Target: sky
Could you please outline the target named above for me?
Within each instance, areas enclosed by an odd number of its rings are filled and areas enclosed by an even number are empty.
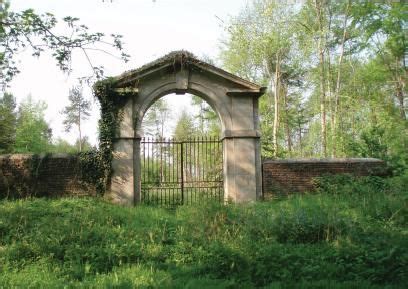
[[[131,56],[130,61],[126,63],[108,55],[96,52],[90,55],[92,62],[96,65],[104,65],[106,76],[116,76],[127,70],[133,69],[175,50],[187,50],[200,57],[206,56],[216,61],[219,55],[221,40],[225,35],[225,24],[232,17],[238,14],[249,0],[96,0],[11,0],[11,11],[18,11],[31,8],[38,13],[50,12],[60,19],[66,16],[72,16],[80,18],[80,22],[88,26],[92,32],[104,32],[107,36],[113,33],[123,35],[125,51]],[[53,131],[54,139],[61,137],[73,143],[77,137],[75,130],[69,133],[64,132],[62,110],[68,103],[68,93],[70,88],[77,83],[77,77],[91,74],[90,66],[84,56],[79,52],[74,54],[72,65],[73,72],[69,75],[62,73],[50,55],[45,54],[38,58],[32,57],[30,51],[24,51],[17,56],[21,73],[17,75],[11,83],[8,90],[16,97],[18,102],[30,95],[37,101],[45,101],[48,106],[45,116]],[[93,101],[93,109],[91,117],[83,124],[83,129],[93,145],[97,143],[97,124],[99,113],[97,101],[93,99],[90,87],[84,87],[84,95]],[[173,117],[177,117],[177,113],[188,106],[188,96],[170,95],[166,97],[173,112]]]

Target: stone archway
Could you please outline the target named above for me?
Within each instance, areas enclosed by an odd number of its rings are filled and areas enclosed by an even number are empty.
[[[144,115],[149,107],[159,98],[170,93],[182,94],[191,93],[199,96],[206,100],[218,115],[221,122],[224,153],[223,169],[224,179],[224,194],[226,199],[235,202],[253,201],[261,197],[261,177],[260,137],[258,115],[258,98],[265,92],[265,88],[238,77],[214,66],[199,60],[190,53],[185,51],[177,51],[169,54],[137,69],[125,73],[115,78],[115,87],[120,90],[133,92],[122,109],[120,126],[113,144],[112,176],[109,194],[115,202],[126,204],[132,204],[140,202],[140,155],[141,123]]]

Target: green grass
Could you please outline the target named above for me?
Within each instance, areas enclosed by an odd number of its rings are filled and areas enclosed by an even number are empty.
[[[223,192],[221,188],[215,186],[210,188],[198,188],[196,189],[190,186],[184,188],[184,192],[183,194],[181,188],[177,187],[169,187],[157,188],[151,187],[144,190],[142,185],[142,195],[141,202],[146,205],[159,205],[169,207],[173,207],[178,206],[184,204],[191,205],[195,204],[196,205],[202,204],[204,202],[214,201],[215,202],[222,202],[224,198]]]
[[[179,207],[174,210],[145,206],[130,208],[119,207],[98,199],[31,199],[12,201],[0,200],[0,288],[255,288],[405,288],[408,283],[408,208],[407,178],[385,180],[374,178],[355,180],[343,177],[320,180],[320,193],[312,195],[296,196],[286,199],[243,205],[223,205],[212,203]]]

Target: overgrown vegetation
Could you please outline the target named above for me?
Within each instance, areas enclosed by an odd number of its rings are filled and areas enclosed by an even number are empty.
[[[103,193],[109,183],[112,169],[111,167],[113,147],[113,143],[121,118],[121,109],[124,105],[124,103],[127,99],[126,92],[120,92],[114,88],[114,78],[107,78],[103,80],[96,82],[94,86],[94,95],[99,100],[100,106],[101,117],[99,121],[99,150],[94,155],[98,160],[88,160],[99,164],[99,166],[93,168],[94,170],[101,171],[103,176],[97,187],[100,188],[100,192]]]
[[[408,194],[406,186],[408,180],[407,176],[387,180],[378,178],[365,178],[358,181],[345,177],[320,180],[320,194],[297,196],[278,201],[241,205],[223,205],[210,203],[193,206],[182,206],[174,210],[142,206],[131,208],[118,207],[107,203],[100,199],[62,199],[58,200],[32,199],[0,202],[0,288],[228,288],[404,288],[408,281],[408,265],[407,210]]]
[[[107,173],[106,169],[107,169],[99,149],[92,149],[78,154],[79,158],[80,174],[79,173],[81,180],[86,184],[94,186],[96,190],[97,194],[102,195],[105,191],[107,183],[106,175],[110,174],[110,169]]]

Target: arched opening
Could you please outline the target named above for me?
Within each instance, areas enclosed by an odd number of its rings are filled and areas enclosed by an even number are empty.
[[[206,105],[211,108],[218,117],[221,134],[222,134],[232,126],[230,111],[226,108],[224,103],[220,100],[216,92],[214,92],[211,88],[200,83],[191,83],[189,88],[179,90],[175,82],[169,82],[159,86],[144,97],[142,101],[138,105],[137,113],[135,116],[135,126],[134,128],[137,136],[142,136],[143,134],[142,127],[144,116],[155,102],[163,97],[166,97],[174,99],[187,95],[193,95],[205,102]]]
[[[158,99],[165,95],[172,93],[177,94],[172,98],[176,98],[181,94],[190,93],[198,96],[205,100],[213,109],[220,119],[221,134],[217,141],[222,140],[222,168],[224,200],[235,202],[242,202],[253,201],[260,198],[262,182],[260,148],[260,137],[258,115],[258,99],[266,89],[203,61],[186,51],[175,51],[137,69],[126,72],[112,79],[109,87],[115,91],[105,104],[120,102],[120,122],[115,131],[115,136],[112,140],[112,153],[110,187],[110,196],[114,202],[125,204],[135,204],[140,202],[142,198],[142,154],[143,138],[142,121],[149,107]],[[184,159],[183,162],[168,162],[177,166],[177,163],[184,164]],[[111,148],[108,141],[107,149]],[[105,90],[101,89],[102,95]],[[147,156],[151,155],[150,151]]]
[[[224,201],[223,170],[223,148],[221,138],[221,122],[218,115],[202,97],[191,94],[167,94],[154,100],[145,112],[139,125],[140,143],[140,201],[145,204],[156,204],[172,206],[182,204],[191,204],[207,200]]]
[[[166,138],[186,138],[207,136],[220,137],[221,133],[221,122],[218,115],[214,110],[202,97],[189,93],[178,95],[172,93],[162,96],[153,102],[144,114],[141,124],[141,134],[143,137]],[[186,123],[185,126],[181,124]]]

